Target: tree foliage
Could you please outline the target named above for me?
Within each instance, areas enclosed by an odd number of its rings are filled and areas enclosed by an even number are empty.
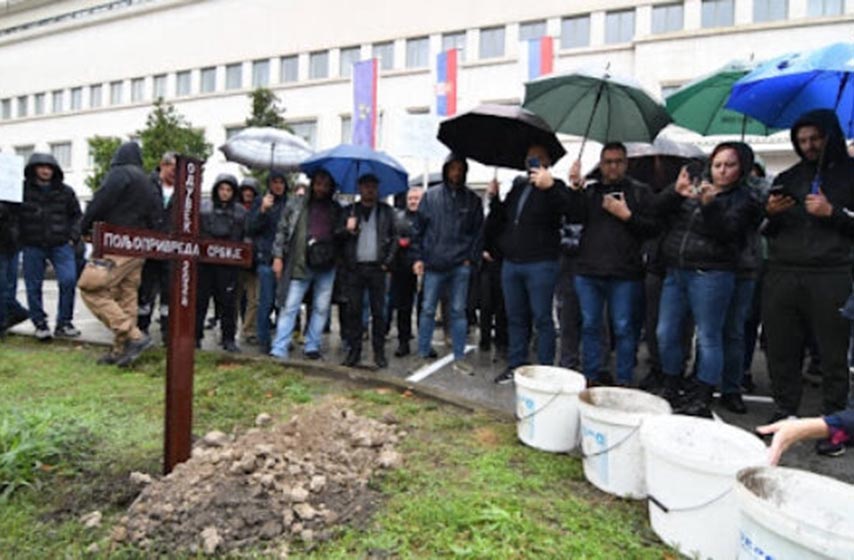
[[[149,170],[156,168],[165,152],[173,151],[186,156],[190,156],[205,161],[212,154],[212,145],[206,142],[204,129],[194,127],[170,104],[158,99],[154,104],[152,109],[147,118],[145,127],[137,132],[142,148],[144,169]]]
[[[97,135],[87,140],[89,148],[93,161],[93,173],[85,179],[85,183],[90,190],[94,192],[100,187],[106,174],[109,170],[112,157],[122,142],[121,138],[110,136],[97,136]]]
[[[280,106],[280,101],[277,95],[270,89],[260,87],[248,94],[252,105],[252,110],[251,114],[245,121],[246,127],[271,127],[290,131],[290,127],[287,125],[283,116],[285,109]]]

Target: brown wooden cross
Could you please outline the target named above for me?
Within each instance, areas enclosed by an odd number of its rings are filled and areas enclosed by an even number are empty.
[[[98,257],[112,254],[139,257],[149,259],[178,261],[171,277],[167,355],[166,402],[164,448],[164,472],[169,473],[178,464],[188,459],[191,453],[193,382],[194,369],[197,262],[222,265],[248,267],[252,264],[252,244],[200,238],[199,233],[202,163],[198,160],[178,155],[176,166],[175,204],[173,218],[175,222],[174,234],[111,225],[100,222],[93,225],[93,256]]]

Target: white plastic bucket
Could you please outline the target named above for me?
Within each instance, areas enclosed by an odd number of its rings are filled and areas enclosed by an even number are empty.
[[[765,445],[754,435],[744,430],[724,423],[702,418],[673,415],[651,417],[644,421],[639,432],[644,450],[646,479],[649,504],[650,523],[656,534],[665,542],[689,557],[718,560],[729,560],[735,558],[738,550],[738,512],[734,490],[738,471],[747,467],[767,464],[767,451]]]
[[[572,450],[578,443],[578,395],[586,386],[586,379],[582,374],[568,369],[548,366],[521,366],[514,371],[514,380],[516,389],[517,433],[520,440],[527,445],[544,451],[555,452],[566,452]]]
[[[826,477],[794,469],[775,467],[760,467],[741,470],[737,478],[736,496],[740,511],[738,560],[796,559],[801,560],[854,559],[854,486]]]
[[[642,422],[649,416],[671,414],[671,407],[664,399],[639,390],[613,387],[599,387],[582,391],[579,396],[580,428],[584,475],[589,482],[605,492],[622,497],[641,499],[646,497],[646,486],[644,474],[644,460],[639,431]]]

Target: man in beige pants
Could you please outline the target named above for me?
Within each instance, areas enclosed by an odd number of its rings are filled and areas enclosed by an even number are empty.
[[[137,297],[144,259],[109,254],[88,264],[78,283],[83,301],[96,317],[114,333],[114,343],[110,352],[98,360],[98,364],[116,364],[123,367],[129,366],[140,354],[152,344],[151,338],[137,328]],[[152,229],[156,226],[159,201],[155,190],[143,170],[140,146],[132,141],[121,145],[113,157],[110,170],[101,186],[87,207],[81,223],[81,230],[87,235],[91,234],[92,224],[98,221],[120,226]]]

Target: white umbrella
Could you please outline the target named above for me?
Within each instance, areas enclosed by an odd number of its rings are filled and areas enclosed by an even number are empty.
[[[287,169],[295,168],[314,153],[312,149],[304,139],[284,130],[267,127],[251,127],[245,129],[232,137],[220,148],[227,160],[256,168]]]
[[[681,142],[659,135],[654,140],[652,143],[630,142],[625,143],[627,150],[627,157],[634,158],[652,156],[658,156],[675,157],[687,159],[698,158],[705,158],[704,152],[694,144],[685,142]]]

